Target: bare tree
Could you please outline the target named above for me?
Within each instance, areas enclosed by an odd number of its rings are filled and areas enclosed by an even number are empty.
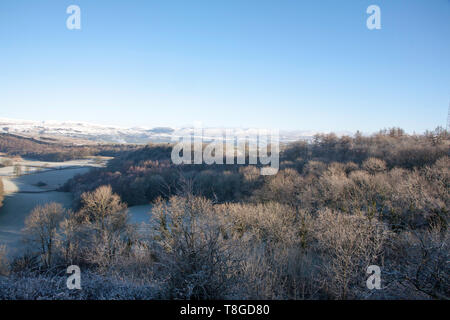
[[[2,203],[3,201],[4,187],[2,179],[0,177],[0,207],[1,207],[3,203]]]
[[[88,233],[89,245],[85,255],[88,262],[95,264],[99,269],[99,271],[105,271],[111,263],[126,256],[126,254],[130,252],[135,236],[134,228],[128,224],[128,217],[127,206],[121,200],[120,196],[112,192],[111,186],[101,186],[92,192],[87,192],[81,195],[82,204],[82,208],[76,215],[78,218],[79,222]]]
[[[446,300],[450,299],[450,277],[449,254],[450,233],[447,228],[444,228],[437,224],[434,224],[427,230],[422,231],[418,230],[406,231],[401,234],[400,238],[395,244],[395,264],[391,268],[396,271],[394,275],[403,290],[407,290],[414,293],[415,296]]]
[[[80,217],[92,223],[98,223],[101,229],[106,229],[106,221],[108,217],[113,218],[115,224],[119,227],[125,223],[127,215],[126,212],[126,204],[122,203],[120,197],[112,192],[112,188],[109,186],[101,186],[92,192],[86,192],[81,195],[82,208],[79,213]]]
[[[351,290],[355,293],[364,281],[366,269],[369,265],[375,264],[380,264],[383,250],[383,245],[388,236],[388,232],[383,224],[379,223],[376,219],[369,219],[362,215],[347,215],[327,209],[319,213],[314,231],[319,251],[323,259],[320,267],[328,280],[328,290],[335,298],[342,299],[347,299],[353,296]]]
[[[196,298],[211,299],[223,298],[230,289],[233,278],[232,269],[235,262],[231,248],[233,242],[225,239],[223,234],[227,233],[228,225],[219,222],[219,218],[215,214],[212,202],[204,198],[191,196],[187,197],[172,196],[167,202],[160,201],[156,203],[153,212],[158,223],[153,234],[155,241],[155,252],[159,261],[164,265],[168,279],[168,296],[175,298],[191,299]]]
[[[56,246],[57,236],[57,229],[61,220],[62,220],[65,212],[61,204],[53,202],[45,205],[35,207],[25,221],[25,227],[23,231],[25,235],[26,240],[31,243],[39,246],[39,248],[43,262],[47,267],[51,265],[54,251]]]

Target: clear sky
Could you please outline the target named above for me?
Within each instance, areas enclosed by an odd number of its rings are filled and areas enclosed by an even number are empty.
[[[360,130],[368,132],[391,126],[400,126],[410,132],[445,126],[450,98],[450,0],[327,0],[148,0],[144,1],[92,0],[0,0],[0,117],[39,120],[68,120],[127,126],[181,126],[200,121],[206,126],[239,127],[257,127],[308,130]],[[73,3],[81,8],[81,30],[67,30],[66,25],[66,8]],[[367,6],[377,4],[381,9],[381,30],[367,30]]]

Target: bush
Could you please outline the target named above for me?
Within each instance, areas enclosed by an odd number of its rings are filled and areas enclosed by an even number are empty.
[[[314,230],[314,237],[316,241],[316,249],[319,253],[321,258],[320,268],[326,281],[326,289],[332,298],[342,299],[355,298],[360,297],[360,292],[366,290],[365,286],[366,270],[369,265],[382,265],[383,249],[384,244],[389,234],[386,227],[375,219],[369,219],[363,216],[353,215],[347,215],[329,210],[322,210],[315,221]]]
[[[155,283],[145,283],[135,282],[130,279],[125,277],[107,276],[101,276],[89,271],[82,271],[82,290],[69,290],[66,285],[67,277],[65,268],[57,272],[41,274],[37,273],[24,273],[17,275],[13,275],[7,278],[0,279],[0,300],[146,300],[161,299],[159,284]]]
[[[450,299],[450,279],[449,252],[448,247],[450,243],[450,232],[438,225],[434,225],[427,230],[415,231],[406,231],[401,233],[392,244],[393,248],[389,262],[391,263],[390,267],[391,281],[397,284],[401,293],[406,297],[414,296],[423,299],[441,299],[446,300]]]
[[[386,169],[386,163],[382,160],[375,158],[369,158],[362,163],[362,168],[368,172],[373,175],[380,172],[384,172]]]
[[[227,225],[221,224],[215,213],[211,202],[207,199],[190,196],[185,198],[177,197],[171,197],[168,203],[160,201],[155,205],[153,212],[159,224],[154,234],[156,242],[155,253],[158,261],[164,266],[163,273],[168,279],[167,294],[168,298],[195,299],[220,299],[226,298],[233,286],[234,277],[233,268],[235,261],[233,254],[231,240],[226,239]]]
[[[253,200],[256,202],[260,202],[275,201],[293,206],[297,204],[299,200],[300,189],[303,183],[303,180],[299,173],[293,169],[282,169],[277,175],[266,177],[263,186],[255,191],[253,195]]]

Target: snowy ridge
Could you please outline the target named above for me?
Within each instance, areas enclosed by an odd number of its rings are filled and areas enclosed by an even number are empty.
[[[168,127],[158,127],[152,128],[138,127],[126,128],[128,127],[110,126],[81,122],[63,121],[64,122],[52,121],[36,121],[4,118],[0,118],[0,133],[20,134],[30,136],[58,136],[69,137],[101,142],[124,143],[172,142],[186,135],[193,134],[195,129],[191,127],[174,128]],[[300,140],[310,140],[319,131],[291,131],[281,130],[279,136],[280,142],[288,142]],[[211,140],[226,133],[224,128],[204,128],[202,138],[206,141]],[[255,129],[239,129],[235,128],[232,133],[239,139],[257,134]],[[353,135],[349,132],[336,133],[338,136],[347,135]]]

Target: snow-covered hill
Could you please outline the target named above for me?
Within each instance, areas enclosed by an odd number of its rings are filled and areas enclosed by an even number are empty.
[[[109,126],[80,122],[36,121],[0,118],[0,133],[6,133],[17,134],[35,137],[42,136],[52,136],[67,137],[102,142],[127,143],[169,142],[194,132],[194,128],[185,127],[181,128],[159,127],[152,128],[138,127],[134,127],[130,128],[114,126]],[[318,132],[314,131],[288,131],[282,130],[280,133],[280,141],[285,142],[300,140],[309,140]],[[224,128],[205,128],[203,131],[203,140],[209,140],[218,135],[224,133]],[[234,129],[233,134],[238,137],[243,137],[256,134],[253,129]],[[352,133],[344,132],[339,135]]]

